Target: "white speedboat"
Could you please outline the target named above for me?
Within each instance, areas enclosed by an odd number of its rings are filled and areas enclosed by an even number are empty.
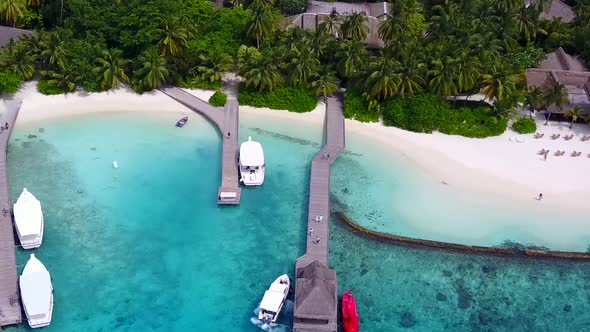
[[[38,328],[50,325],[52,317],[53,307],[53,289],[50,274],[43,264],[32,253],[30,258],[26,264],[19,280],[23,307],[29,324],[31,328]]]
[[[289,292],[290,286],[290,281],[288,276],[285,274],[280,276],[271,284],[269,289],[265,291],[264,296],[260,304],[260,308],[258,318],[262,321],[266,323],[276,322],[277,319]]]
[[[240,179],[246,186],[253,186],[262,185],[264,181],[265,171],[264,153],[260,142],[252,141],[250,136],[247,141],[242,143],[240,147],[239,159]]]
[[[32,249],[41,246],[43,237],[44,227],[44,220],[40,202],[36,198],[36,197],[25,188],[24,189],[14,205],[13,210],[16,228],[20,243],[23,249]]]

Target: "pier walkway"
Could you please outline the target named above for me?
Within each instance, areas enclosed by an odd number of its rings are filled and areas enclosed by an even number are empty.
[[[337,331],[337,285],[336,272],[328,268],[330,205],[330,167],[344,148],[345,143],[343,106],[341,96],[336,96],[327,99],[327,103],[325,119],[325,144],[312,160],[311,167],[309,200],[307,224],[307,235],[306,254],[296,260],[296,277],[294,323],[293,332],[332,331]]]
[[[0,208],[2,211],[0,214],[0,326],[18,324],[22,321],[21,312],[20,297],[18,289],[18,278],[16,266],[15,249],[15,245],[9,195],[6,165],[6,151],[10,135],[20,107],[20,101],[19,104],[9,107],[4,113],[0,119],[0,124],[3,125],[8,122],[9,128],[0,133]]]
[[[181,89],[176,87],[169,86],[159,89],[164,93],[173,99],[194,111],[201,114],[216,126],[219,130],[222,137],[222,167],[221,184],[217,194],[217,200],[218,204],[239,204],[241,197],[241,189],[239,183],[239,178],[237,162],[238,137],[239,121],[239,106],[235,94],[228,94],[228,98],[224,108],[216,107]]]

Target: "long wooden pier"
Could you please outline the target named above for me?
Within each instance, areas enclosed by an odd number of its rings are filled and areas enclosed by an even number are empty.
[[[325,144],[312,160],[311,167],[310,186],[307,225],[307,235],[306,254],[296,260],[296,281],[294,319],[293,332],[321,331],[337,331],[337,281],[335,271],[328,268],[330,205],[330,167],[345,147],[344,119],[341,95],[327,99],[325,123]]]
[[[228,99],[224,107],[216,107],[181,89],[176,87],[169,86],[159,89],[164,93],[173,99],[194,111],[204,116],[218,128],[222,137],[222,173],[221,184],[217,194],[217,200],[218,204],[239,204],[241,197],[241,189],[239,185],[239,178],[237,162],[238,137],[239,121],[239,106],[235,95],[228,95]]]
[[[16,119],[20,106],[20,102],[16,105],[9,105],[8,109],[3,113],[0,122],[1,126],[8,122],[9,127],[0,134],[0,209],[2,210],[0,214],[0,326],[18,324],[22,321],[21,312],[20,297],[18,287],[18,282],[15,253],[15,245],[10,201],[9,197],[8,182],[6,166],[6,151],[12,129]]]

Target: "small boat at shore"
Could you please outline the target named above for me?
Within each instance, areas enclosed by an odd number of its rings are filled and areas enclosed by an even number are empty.
[[[33,249],[41,246],[44,232],[44,219],[40,202],[36,197],[25,188],[23,190],[13,207],[15,226],[20,243],[23,249]]]
[[[285,274],[278,277],[270,286],[268,290],[267,289],[261,302],[258,317],[263,323],[274,323],[277,319],[289,292],[290,288],[290,281],[288,276]]]
[[[344,332],[359,332],[359,317],[357,312],[357,308],[355,299],[351,292],[347,290],[344,293],[342,297],[342,306],[343,328]]]
[[[263,184],[265,175],[265,170],[264,153],[260,142],[252,141],[251,137],[248,137],[248,141],[244,142],[240,145],[239,158],[240,181],[247,186],[258,186]]]
[[[53,289],[50,275],[48,271],[41,261],[36,258],[34,254],[31,254],[30,258],[26,264],[19,279],[22,303],[30,328],[38,328],[48,326],[51,322],[54,302],[53,301]]]
[[[182,127],[186,124],[188,120],[188,116],[186,116],[177,121],[176,126],[177,127]]]

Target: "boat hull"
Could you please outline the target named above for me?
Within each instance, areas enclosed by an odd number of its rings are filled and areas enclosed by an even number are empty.
[[[280,313],[285,302],[290,289],[290,278],[285,274],[280,276],[271,284],[270,288],[266,291],[264,296],[261,302],[260,309],[258,315],[258,319],[266,323],[275,323]],[[266,305],[267,296],[270,298],[276,298],[268,302],[269,306]],[[276,299],[280,299],[280,303],[276,303]]]
[[[359,332],[359,315],[358,317],[356,302],[354,297],[350,291],[346,291],[342,297],[342,305],[343,327],[344,332]]]
[[[241,181],[245,186],[260,186],[264,183],[265,172],[264,168],[262,168],[252,173],[249,171],[240,171]]]

